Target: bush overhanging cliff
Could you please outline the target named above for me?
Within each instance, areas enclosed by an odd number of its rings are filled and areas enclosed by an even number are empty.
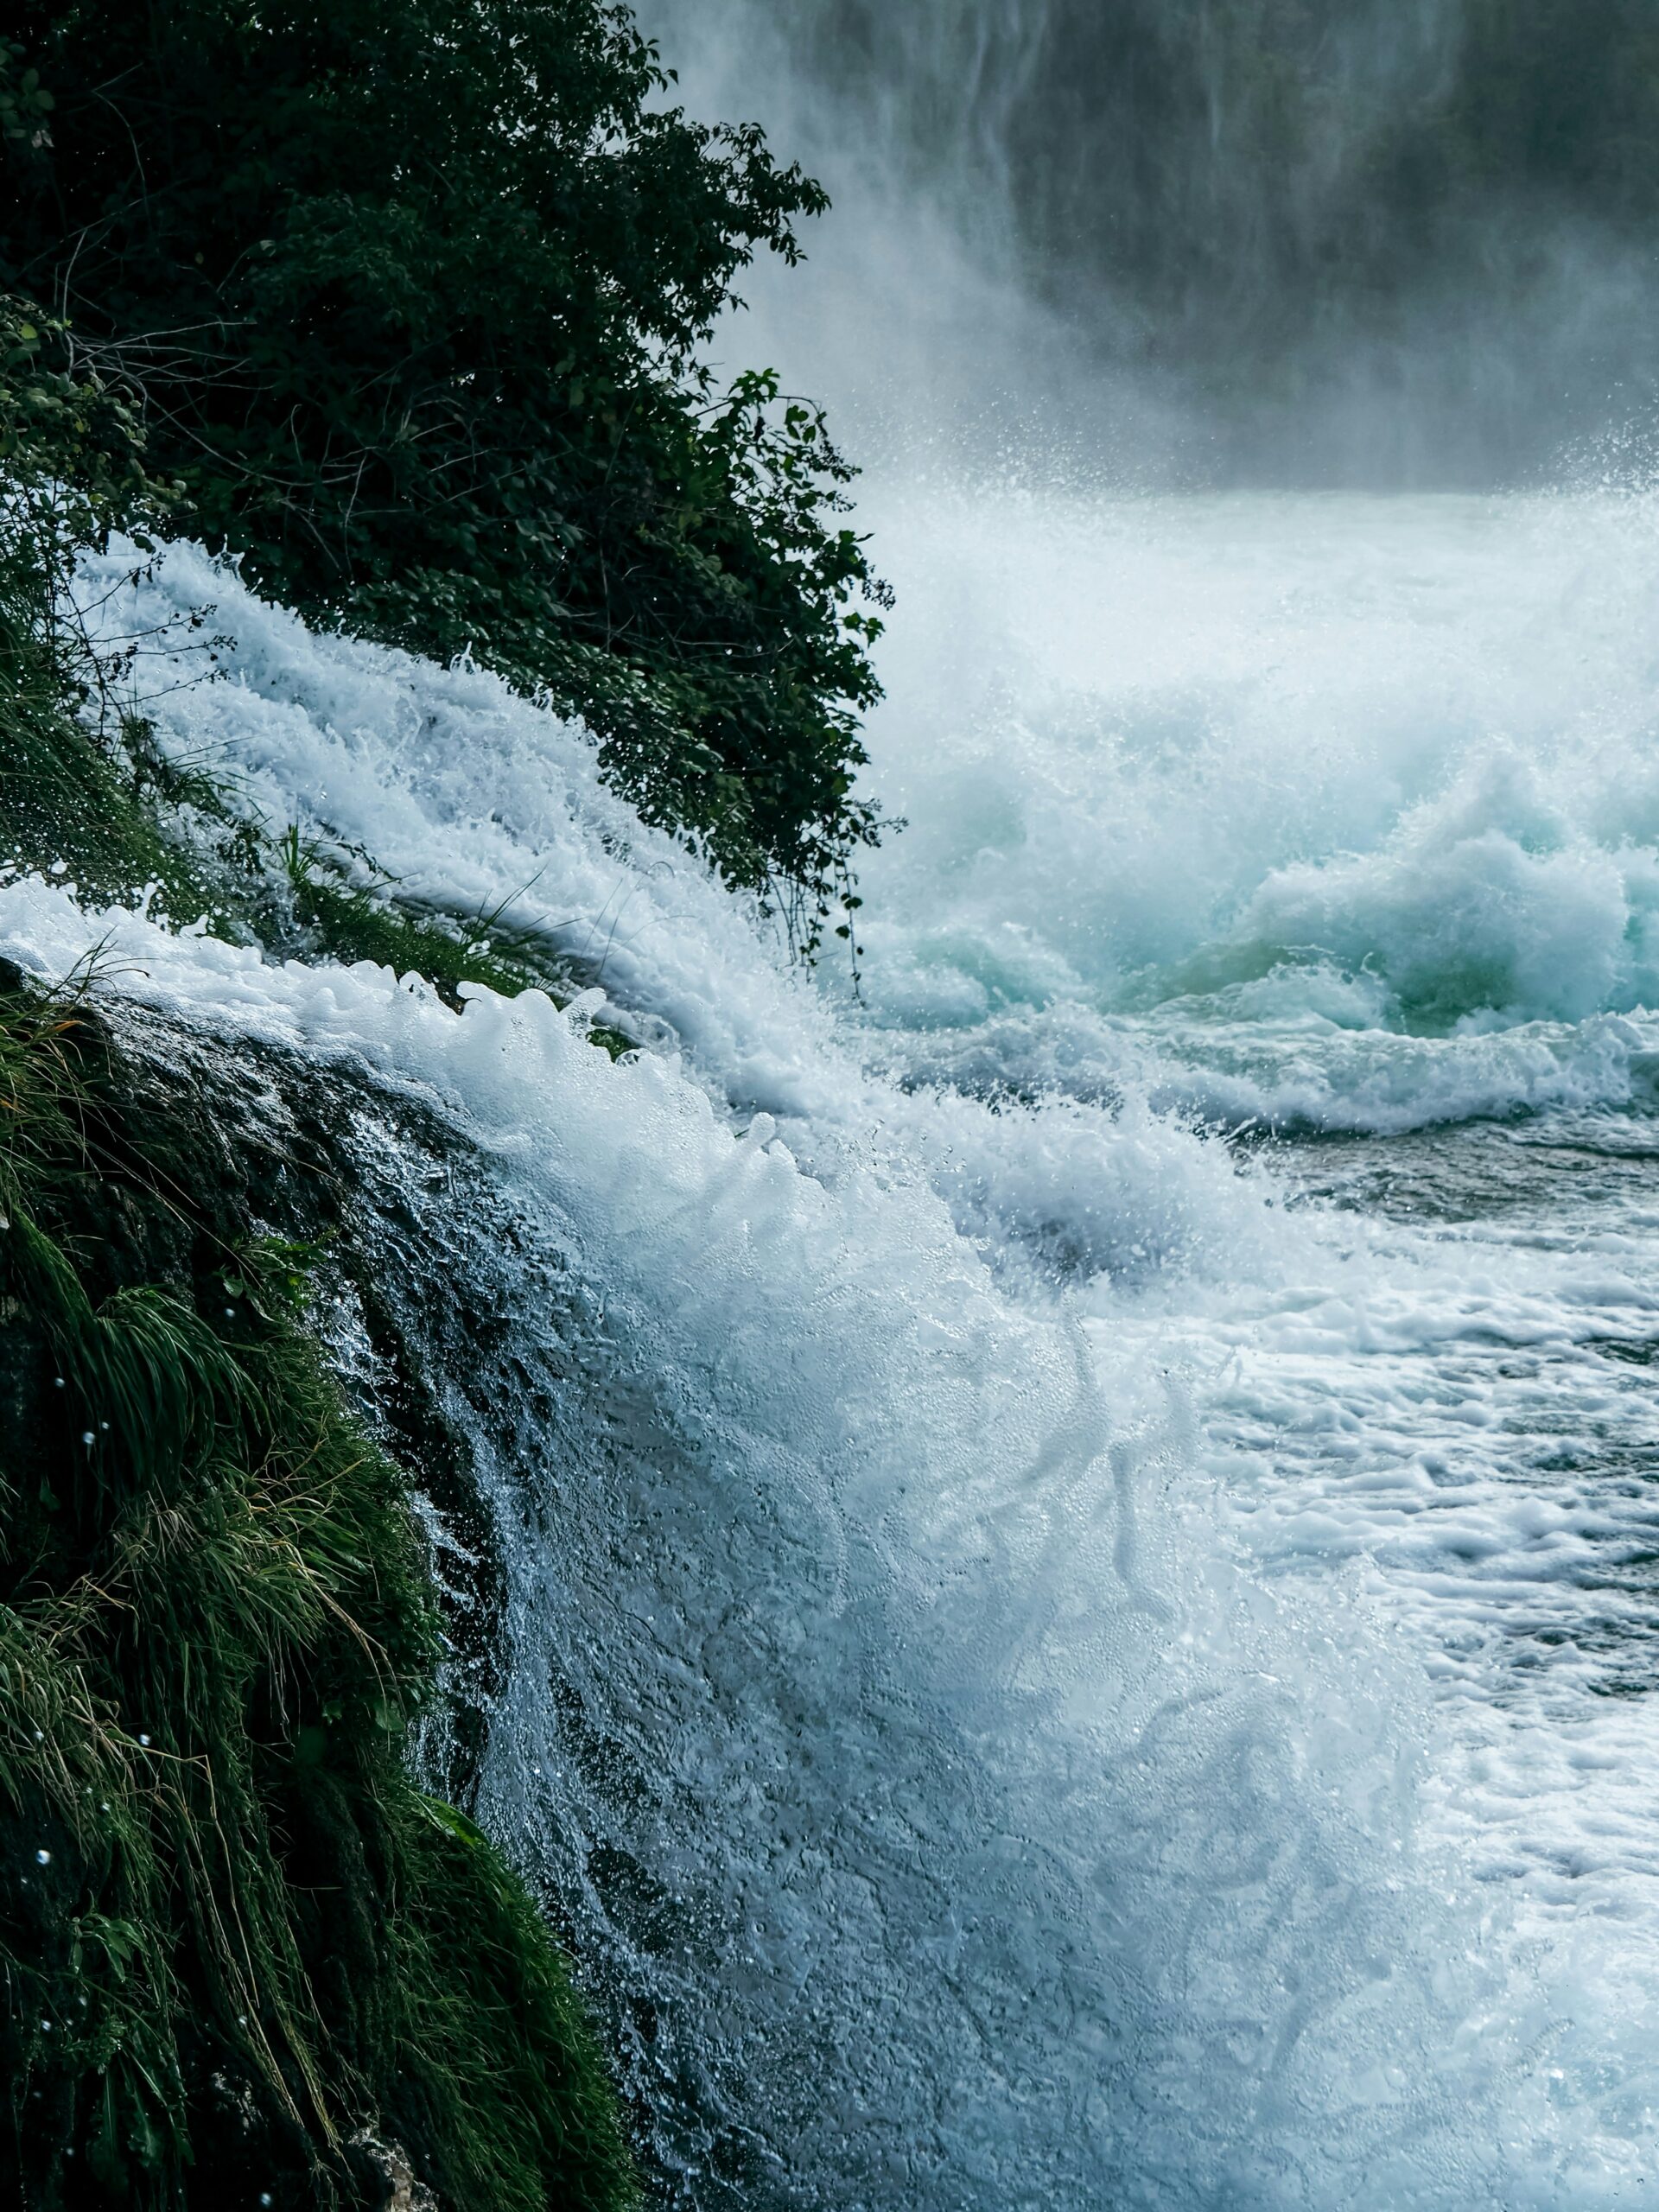
[[[699,351],[753,251],[797,251],[792,227],[823,196],[748,129],[703,130],[664,102],[668,81],[623,10],[589,1],[160,1],[140,11],[81,0],[15,16],[0,47],[0,142],[12,192],[0,262],[0,864],[51,870],[102,900],[154,895],[161,912],[288,954],[418,968],[442,990],[568,984],[553,950],[466,917],[412,910],[365,856],[355,874],[296,826],[254,820],[203,770],[166,756],[144,716],[143,639],[112,645],[75,601],[77,557],[121,532],[141,568],[176,530],[224,543],[270,591],[339,624],[445,657],[465,649],[590,723],[606,769],[650,818],[699,836],[730,878],[770,896],[810,950],[876,820],[852,790],[881,591],[839,512],[849,473],[817,415],[758,374],[717,389]],[[488,1840],[411,1778],[408,1731],[435,1698],[443,1631],[408,1475],[347,1414],[314,1338],[306,1253],[263,1231],[236,1149],[201,1097],[163,1100],[82,992],[50,994],[0,973],[0,2197],[39,2212],[127,2203],[617,2212],[638,2198],[613,2089],[549,1926]],[[213,672],[210,609],[195,624],[204,681]]]
[[[855,718],[877,694],[867,652],[882,592],[838,510],[849,474],[814,408],[783,400],[766,373],[718,388],[700,350],[758,248],[796,257],[795,221],[824,205],[811,181],[775,163],[754,128],[702,128],[664,102],[670,81],[624,10],[594,0],[159,0],[143,10],[81,0],[13,16],[7,156],[19,209],[0,240],[0,283],[67,324],[76,354],[140,406],[180,524],[242,552],[261,585],[312,614],[447,658],[464,649],[590,722],[609,773],[651,818],[699,834],[733,880],[771,891],[809,944],[876,819],[851,786],[861,759]]]

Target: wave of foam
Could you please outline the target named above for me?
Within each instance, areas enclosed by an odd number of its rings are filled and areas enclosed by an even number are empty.
[[[0,887],[0,938],[36,972],[64,974],[98,941],[115,989],[185,1018],[414,1084],[457,1117],[580,1270],[627,1368],[671,1414],[680,1495],[617,1620],[614,1586],[582,1632],[604,1639],[605,1726],[663,1783],[635,1847],[676,1883],[692,1867],[716,1899],[724,1948],[678,1985],[715,2098],[768,2144],[779,2202],[992,2205],[1280,2203],[1313,2200],[1460,2207],[1505,2199],[1491,2121],[1471,2122],[1517,2053],[1513,2020],[1491,2021],[1491,1964],[1451,1972],[1445,1869],[1413,1865],[1408,1771],[1395,1733],[1410,1682],[1360,1624],[1319,1623],[1242,1582],[1198,1518],[1150,1508],[1178,1468],[1147,1385],[1076,1331],[1009,1306],[930,1193],[864,1174],[825,1191],[765,1130],[740,1137],[662,1060],[613,1065],[536,993],[509,1005],[479,993],[461,1018],[385,970],[272,969],[255,954],[116,912],[86,917],[60,887],[30,880]],[[518,1756],[558,1773],[559,1716],[539,1701],[523,1680]],[[521,1586],[547,1582],[538,1552],[517,1562]],[[1443,2056],[1432,2082],[1414,2064],[1426,2042]]]
[[[1149,1248],[1210,1266],[1269,1264],[1271,1192],[1244,1188],[1228,1159],[1174,1122],[1061,1099],[1048,1111],[952,1096],[918,1099],[866,1065],[865,1038],[790,967],[751,903],[728,895],[673,839],[650,829],[600,782],[586,732],[515,696],[497,678],[342,639],[313,637],[295,616],[261,601],[198,550],[180,545],[136,588],[120,552],[89,567],[87,596],[114,634],[162,634],[181,611],[212,604],[216,626],[233,635],[222,682],[192,683],[189,657],[167,658],[154,672],[157,740],[175,757],[225,778],[273,831],[294,823],[349,855],[366,849],[407,898],[540,936],[595,980],[616,1006],[658,1023],[664,1050],[681,1054],[738,1122],[762,1112],[788,1122],[791,1141],[821,1174],[880,1156],[930,1170],[967,1234],[1007,1236],[1036,1253],[1065,1249],[1089,1268],[1140,1267]]]
[[[1619,1105],[1641,1090],[1643,1045],[1594,1023],[1659,1003],[1659,685],[1646,642],[1659,589],[1659,509],[1644,499],[1067,502],[995,487],[919,493],[878,517],[906,612],[885,665],[892,696],[874,730],[877,788],[913,823],[869,868],[872,1005],[922,1069],[970,1065],[1023,1088],[1046,1073],[1080,1096],[1109,1091],[1151,1065],[1157,1095],[1231,1115],[1379,1128],[1600,1096]],[[1232,1066],[1243,1025],[1278,1032],[1259,1073]],[[1582,1044],[1540,1027],[1591,1023]],[[1529,1029],[1513,1050],[1484,1040]]]

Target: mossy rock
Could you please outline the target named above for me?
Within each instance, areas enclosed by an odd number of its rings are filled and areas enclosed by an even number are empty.
[[[609,2081],[557,1945],[526,1891],[483,1834],[409,1777],[405,1736],[433,1696],[441,1644],[438,1609],[404,1469],[350,1417],[307,1329],[308,1254],[251,1234],[259,1167],[187,1084],[159,1098],[85,1005],[47,999],[0,976],[0,1412],[7,1433],[0,1583],[0,2065],[9,2088],[0,2173],[19,2206],[288,2207],[626,2208],[638,2199]]]

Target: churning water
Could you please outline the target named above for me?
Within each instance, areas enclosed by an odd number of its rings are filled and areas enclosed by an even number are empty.
[[[43,974],[100,950],[101,990],[166,1029],[241,1042],[352,1099],[364,1241],[471,1461],[500,1561],[497,1664],[481,1725],[481,1810],[556,1903],[609,2030],[663,2202],[689,2212],[1649,2212],[1659,2183],[1659,499],[1607,490],[1530,498],[1110,494],[1084,484],[1201,479],[1207,433],[1113,350],[1017,289],[1022,56],[1098,11],[1052,0],[979,0],[951,10],[690,0],[660,14],[705,107],[779,120],[846,203],[794,292],[760,283],[743,348],[837,400],[851,441],[888,447],[861,514],[899,594],[869,789],[909,823],[866,868],[862,990],[793,971],[765,922],[599,785],[588,739],[481,675],[311,634],[185,547],[134,590],[115,556],[87,591],[123,636],[208,601],[234,642],[223,683],[153,683],[162,742],[232,780],[267,824],[374,858],[412,899],[541,934],[594,988],[573,1011],[476,992],[461,1015],[389,972],[290,967],[147,914],[86,914],[61,879],[0,881],[0,947]],[[1468,11],[1363,5],[1347,45],[1315,41],[1357,123]],[[842,41],[848,68],[815,82],[786,32]],[[646,1042],[614,1065],[582,1032],[610,1017]],[[374,1365],[342,1309],[340,1362],[372,1396]],[[1064,422],[1072,474],[1020,474]],[[1570,254],[1533,301],[1588,300]],[[1475,381],[1553,378],[1492,352]],[[1198,5],[1124,18],[1207,24]]]
[[[365,1121],[360,1166],[393,1274],[440,1275],[464,1329],[427,1327],[433,1387],[467,1434],[505,1563],[500,1683],[486,1717],[483,1809],[556,1900],[622,2056],[665,2202],[831,2210],[1652,2206],[1659,2050],[1659,508],[1648,498],[1105,499],[893,476],[868,512],[901,594],[870,782],[912,824],[870,864],[863,996],[793,973],[762,922],[598,785],[587,738],[484,677],[309,633],[185,547],[104,615],[124,632],[208,601],[235,641],[228,682],[157,691],[165,744],[232,776],[267,822],[372,852],[410,895],[544,932],[595,984],[574,1012],[477,993],[461,1015],[386,971],[289,967],[144,916],[84,914],[60,880],[0,885],[4,950],[54,973],[99,943],[105,993],[415,1101],[454,1134],[464,1173]],[[651,1043],[615,1065],[580,1033],[609,1001]]]

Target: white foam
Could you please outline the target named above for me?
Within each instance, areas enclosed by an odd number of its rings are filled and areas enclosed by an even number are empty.
[[[766,1973],[709,1960],[700,1984],[709,2065],[753,2061],[788,2027],[783,1962],[803,1945],[817,1961],[834,2050],[815,2120],[786,2153],[801,2202],[865,2200],[900,2146],[940,2202],[1000,2203],[1010,2162],[1041,2173],[1055,2201],[1080,2202],[1094,2176],[1196,2205],[1243,2188],[1269,2202],[1300,2173],[1329,2195],[1358,2143],[1414,2203],[1460,2205],[1494,2160],[1459,2146],[1451,2114],[1487,2096],[1514,2027],[1483,2025],[1486,1970],[1431,1974],[1421,1938],[1446,1912],[1437,1876],[1410,1869],[1409,1790],[1391,1732],[1403,1680],[1362,1630],[1295,1619],[1238,1580],[1203,1527],[1152,1504],[1176,1469],[1158,1445],[1155,1392],[1073,1330],[1008,1306],[926,1188],[850,1173],[833,1193],[803,1175],[782,1144],[724,1128],[701,1090],[656,1058],[615,1066],[537,993],[509,1004],[480,992],[457,1019],[424,987],[375,969],[270,969],[254,954],[116,912],[85,917],[63,889],[34,878],[0,887],[0,939],[35,973],[63,975],[97,942],[108,990],[415,1086],[459,1117],[546,1219],[562,1223],[628,1362],[668,1403],[709,1485],[697,1603],[610,1644],[618,1726],[638,1737],[641,1712],[676,1724],[648,1748],[679,1777],[692,1828],[658,1845],[740,1891],[747,1939]],[[734,1604],[749,1618],[745,1675],[707,1703],[677,1689]],[[810,1836],[818,1873],[805,1892],[770,1885],[773,1854],[790,1834]],[[1446,2038],[1447,2070],[1425,2098],[1411,2069],[1424,2033]],[[1341,2111],[1342,2144],[1309,2139],[1313,2114]]]
[[[1511,502],[1456,499],[1071,501],[993,486],[884,493],[875,519],[906,608],[883,661],[892,699],[875,725],[876,787],[913,825],[868,868],[871,1000],[931,1066],[945,1053],[986,1081],[1005,1041],[1014,1083],[1047,1075],[1084,1094],[1135,1075],[1208,1112],[1381,1128],[1599,1096],[1625,1104],[1647,1037],[1580,1023],[1641,1012],[1659,998],[1653,928],[1659,877],[1659,688],[1648,645],[1659,588],[1655,503],[1635,496]],[[1514,1051],[1488,1040],[1527,1030]]]
[[[1607,1166],[1576,1210],[1506,1154],[1492,1180],[1535,1192],[1505,1210],[1478,1186],[1496,1133],[1459,1153],[1332,1154],[1334,1179],[1421,1173],[1468,1201],[1416,1224],[1300,1202],[1319,1156],[1248,1154],[1196,1132],[1191,1116],[1404,1132],[1478,1113],[1624,1109],[1649,1097],[1659,1031],[1645,1010],[1651,793],[1630,761],[1649,681],[1627,628],[1647,573],[1645,510],[1426,504],[981,512],[946,498],[910,517],[911,630],[875,738],[877,778],[917,821],[870,871],[869,1015],[790,975],[757,917],[600,787],[587,737],[480,676],[308,633],[185,550],[109,620],[133,627],[206,599],[236,639],[229,681],[158,701],[161,741],[236,774],[266,818],[367,847],[412,895],[545,931],[626,1007],[666,1023],[678,1047],[614,1067],[539,996],[448,1010],[385,972],[292,968],[137,917],[81,915],[60,884],[0,887],[0,934],[15,957],[57,974],[103,938],[107,989],[416,1087],[475,1135],[536,1236],[550,1239],[683,1455],[618,1461],[619,1497],[591,1501],[593,1560],[515,1561],[523,1651],[493,1788],[510,1808],[561,1743],[535,1653],[581,1641],[599,1715],[656,1780],[622,1835],[556,1791],[543,1828],[626,1849],[662,1885],[711,1884],[723,1951],[664,1984],[713,2103],[810,2204],[1565,2206],[1643,2201],[1659,1908],[1647,1820],[1651,1725],[1619,1671],[1644,1645],[1645,1400],[1634,1357],[1653,1338],[1658,1214]],[[667,1975],[587,1899],[589,1939],[621,1977]],[[1427,1005],[1448,959],[1503,982],[1502,1002]]]

